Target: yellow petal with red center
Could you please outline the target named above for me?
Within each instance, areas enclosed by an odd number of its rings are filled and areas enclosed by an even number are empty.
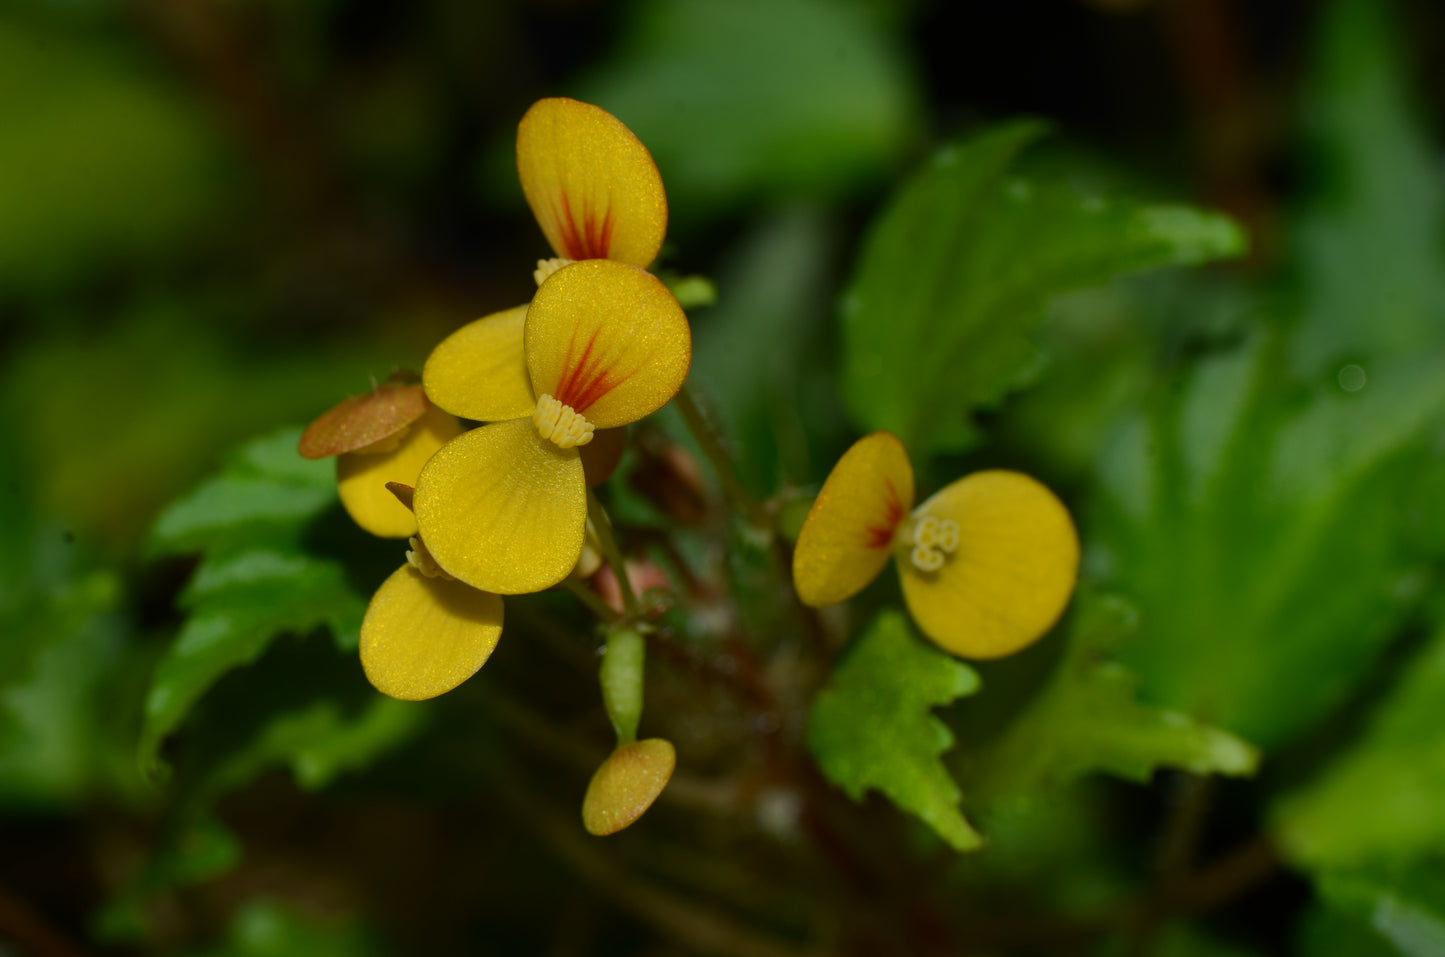
[[[556,255],[572,260],[609,259],[647,268],[657,256],[666,230],[667,205],[661,177],[649,152],[627,127],[602,108],[566,98],[538,100],[520,120],[517,141],[517,165],[524,194]]]
[[[410,565],[404,565],[386,580],[371,599],[360,630],[360,657],[367,679],[381,692],[402,700],[424,700],[449,691],[473,675],[484,664],[496,646],[503,626],[503,602],[499,596],[480,591],[456,581],[427,577]]]
[[[426,461],[447,442],[461,434],[462,427],[455,417],[431,405],[422,418],[412,424],[395,449],[379,453],[350,452],[337,458],[338,489],[342,503],[353,520],[366,531],[379,537],[404,538],[416,534],[417,526],[414,516],[386,486],[390,482],[414,485]]]
[[[453,576],[477,588],[500,594],[524,594],[543,590],[565,579],[576,564],[582,550],[587,501],[583,467],[577,449],[562,449],[540,437],[529,417],[473,429],[446,445],[432,457],[421,472],[413,503],[424,543],[439,565]]]
[[[524,348],[524,328],[528,307],[523,305],[478,319],[458,329],[434,348],[423,368],[423,382],[428,399],[457,416],[484,422],[503,421],[530,415],[536,403],[528,380]]]
[[[592,260],[568,265],[549,278],[539,287],[528,312],[525,336],[526,359],[534,395],[550,395],[602,430],[631,423],[661,408],[676,394],[686,377],[691,357],[690,329],[685,314],[665,285],[644,270],[607,260]]]
[[[924,571],[900,549],[899,568],[905,600],[916,623],[933,641],[954,654],[971,658],[997,658],[1023,649],[1046,633],[1066,607],[1075,585],[1079,559],[1078,537],[1067,509],[1049,489],[1029,476],[1009,471],[981,471],[947,486],[916,509],[914,519],[935,518],[941,541],[946,530],[951,548],[945,552],[943,546],[914,546],[935,552],[937,571]]]
[[[797,540],[793,565],[794,584],[802,602],[815,607],[841,602],[856,593],[873,580],[890,558],[894,533],[911,508],[915,492],[912,468],[902,443],[891,432],[879,431],[860,439],[842,457],[831,472],[810,511]]]

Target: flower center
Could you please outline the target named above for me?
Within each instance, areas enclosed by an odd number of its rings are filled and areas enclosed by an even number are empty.
[[[583,416],[549,394],[544,394],[538,399],[532,420],[542,438],[551,441],[559,447],[565,449],[588,444],[593,438],[594,426]]]
[[[438,578],[449,581],[456,580],[438,564],[422,542],[419,536],[412,536],[407,543],[410,547],[406,554],[407,562],[428,578]]]
[[[572,264],[576,260],[565,258],[550,258],[537,261],[537,266],[534,272],[534,278],[539,288],[547,278],[565,266]]]
[[[917,518],[912,529],[912,548],[910,559],[914,566],[923,572],[934,572],[942,567],[947,556],[957,549],[959,542],[959,528],[957,522],[951,519],[938,519],[933,516],[925,515]]]

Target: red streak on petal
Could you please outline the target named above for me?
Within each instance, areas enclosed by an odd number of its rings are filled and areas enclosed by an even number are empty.
[[[580,414],[628,378],[617,375],[615,369],[604,366],[600,358],[593,352],[600,330],[594,330],[577,361],[573,363],[575,339],[569,344],[558,386],[558,394],[554,397]]]
[[[580,229],[573,214],[567,193],[563,192],[560,196],[560,205],[555,216],[562,233],[561,237],[563,248],[567,258],[577,260],[608,258],[614,226],[613,214],[609,208],[600,223],[591,207],[585,208]]]
[[[865,525],[865,544],[871,548],[885,548],[891,545],[894,534],[903,515],[903,509],[899,495],[891,479],[885,479],[887,494],[885,521],[880,525]]]

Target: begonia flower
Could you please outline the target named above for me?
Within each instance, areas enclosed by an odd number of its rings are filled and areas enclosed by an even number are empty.
[[[662,181],[649,151],[626,126],[600,107],[567,98],[547,98],[532,105],[519,124],[516,148],[517,165],[523,192],[557,258],[541,261],[534,275],[539,286],[560,267],[579,260],[608,259],[646,269],[656,257],[666,232],[667,204]],[[501,421],[529,414],[535,402],[528,385],[523,342],[526,304],[479,318],[453,333],[433,350],[422,373],[425,389],[433,402],[459,416],[484,422]],[[480,376],[492,380],[492,388],[481,394],[470,385]]]
[[[574,569],[582,549],[587,508],[585,472],[578,447],[589,443],[595,430],[621,427],[658,410],[676,394],[686,377],[691,357],[691,337],[686,317],[668,289],[650,273],[620,262],[597,259],[566,265],[543,282],[526,312],[524,323],[525,394],[513,378],[487,375],[461,363],[447,369],[434,394],[445,396],[446,408],[466,417],[495,420],[446,443],[425,465],[416,484],[415,509],[423,540],[440,566],[461,581],[490,593],[515,594],[539,591],[557,584]]]
[[[445,443],[463,431],[457,419],[427,400],[422,386],[403,377],[386,381],[366,394],[346,399],[313,421],[302,434],[297,450],[304,458],[315,459],[337,456],[338,494],[347,513],[364,530],[379,537],[404,538],[417,533],[415,518],[386,488],[388,481],[414,485],[424,463]]]
[[[896,559],[905,602],[918,627],[941,648],[963,657],[983,659],[1007,656],[1033,643],[1051,628],[1067,604],[1076,582],[1079,554],[1078,537],[1067,509],[1049,489],[1028,475],[1004,470],[980,471],[951,483],[915,508],[914,473],[903,445],[894,434],[880,430],[857,441],[836,464],[809,513],[797,541],[793,564],[795,587],[803,603],[816,607],[844,601],[872,582],[891,558]]]

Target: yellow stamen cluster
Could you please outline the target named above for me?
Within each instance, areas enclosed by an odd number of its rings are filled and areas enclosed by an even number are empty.
[[[541,437],[552,442],[562,449],[567,449],[588,444],[593,438],[594,426],[584,417],[549,394],[543,394],[538,400],[532,419]]]
[[[572,264],[575,260],[559,257],[537,260],[537,266],[533,273],[536,284],[540,287],[546,279],[565,266]]]
[[[407,562],[427,578],[438,578],[449,581],[456,580],[440,566],[431,555],[418,536],[412,536],[408,542],[410,548],[406,554]]]
[[[940,520],[932,516],[925,515],[918,518],[913,526],[912,535],[913,546],[910,557],[912,564],[923,572],[934,572],[942,567],[948,554],[952,554],[957,549],[959,542],[959,528],[957,522],[951,519]]]

